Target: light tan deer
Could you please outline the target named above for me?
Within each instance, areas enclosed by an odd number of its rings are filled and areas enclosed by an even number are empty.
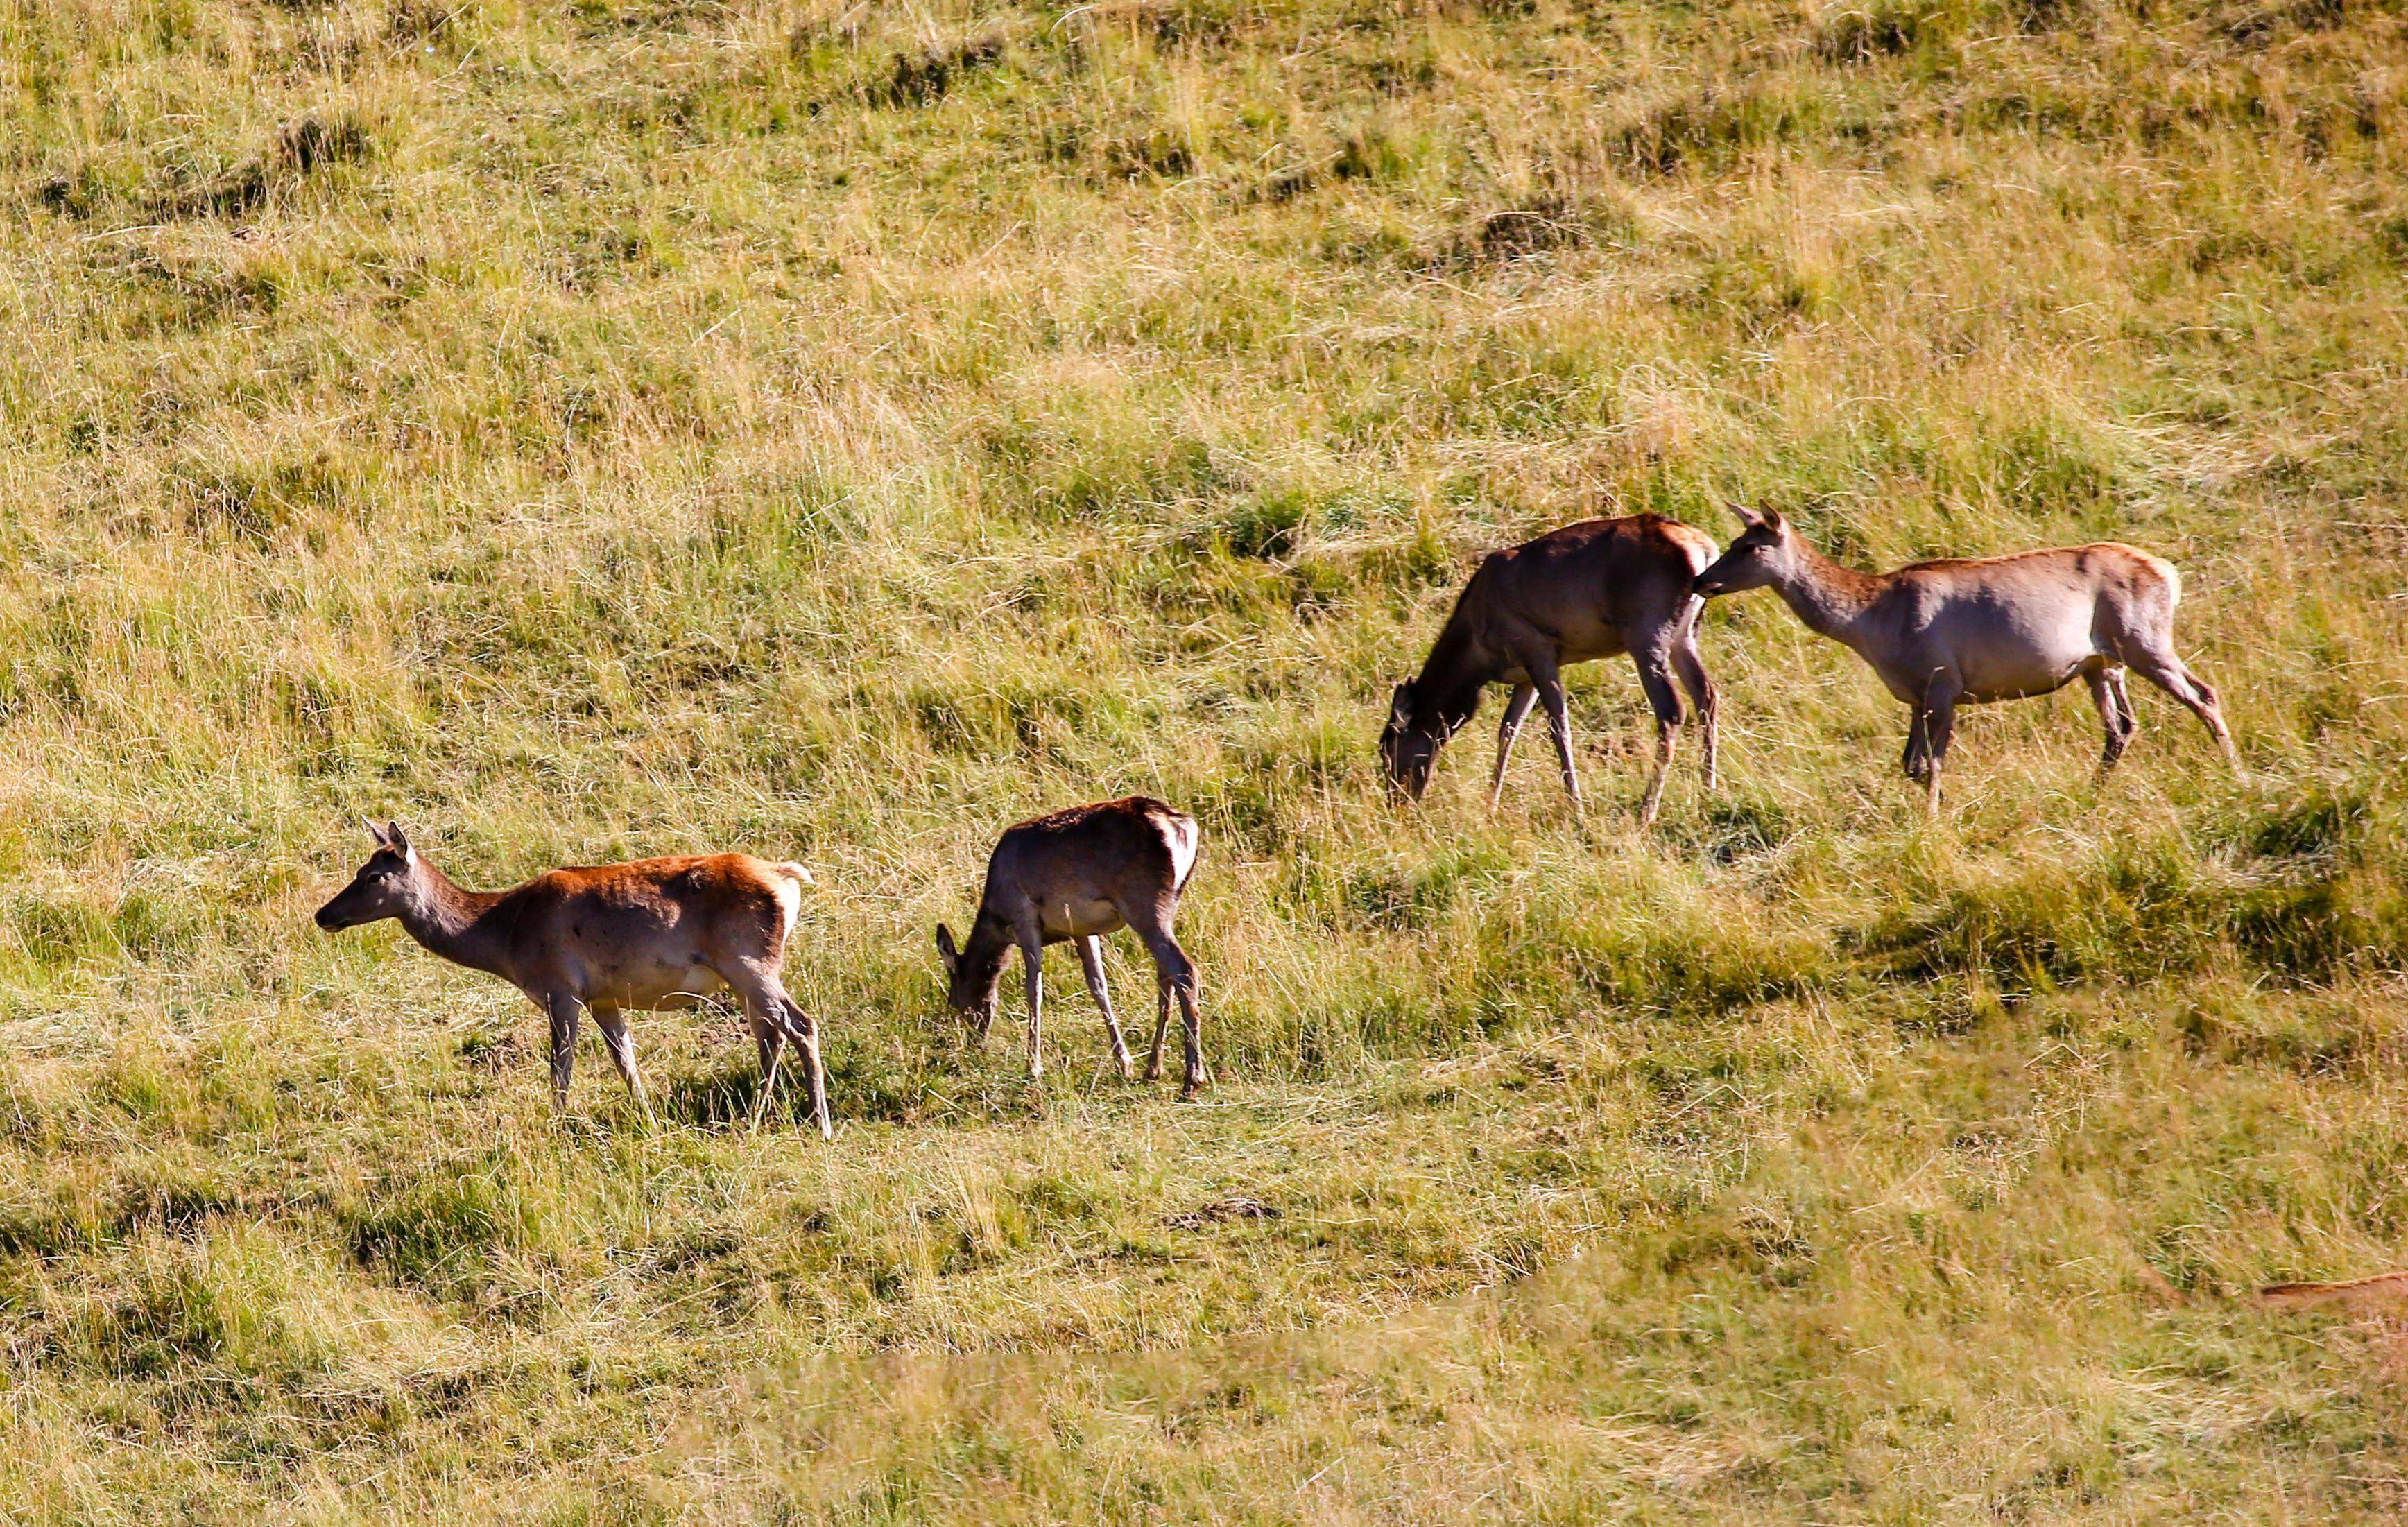
[[[2185,666],[2172,645],[2172,621],[2181,582],[2172,564],[2126,544],[2108,542],[1979,559],[1931,561],[1876,575],[1843,568],[1808,543],[1781,514],[1733,506],[1744,531],[1694,582],[1698,593],[1712,596],[1771,586],[1806,626],[1850,648],[1867,662],[1895,697],[1914,708],[1902,765],[1909,778],[1927,785],[1930,810],[1938,811],[1941,776],[1956,706],[2054,692],[2078,676],[2086,679],[2106,732],[2100,775],[2115,765],[2138,728],[2123,676],[2128,664],[2194,712],[2220,745],[2236,774],[2243,771],[2214,690]]]
[[[368,825],[375,849],[350,885],[315,913],[318,926],[334,931],[393,917],[417,943],[449,961],[498,977],[517,987],[549,1017],[553,1106],[565,1109],[580,1014],[590,1009],[616,1067],[649,1121],[653,1116],[636,1065],[624,1011],[688,1008],[709,993],[730,989],[742,1000],[765,1073],[751,1121],[757,1130],[786,1041],[796,1043],[806,1064],[811,1114],[824,1137],[832,1135],[816,1021],[788,994],[778,972],[810,874],[803,866],[736,854],[669,858],[552,870],[507,892],[463,891],[417,853],[398,824]]]
[[[1107,991],[1099,938],[1126,926],[1152,956],[1157,975],[1157,1021],[1145,1078],[1158,1080],[1174,997],[1184,1020],[1184,1098],[1210,1083],[1202,1056],[1196,972],[1173,933],[1177,906],[1197,862],[1199,840],[1196,820],[1153,798],[1132,798],[1071,807],[1015,824],[1002,835],[991,855],[981,906],[965,943],[957,947],[949,928],[939,923],[935,940],[948,978],[948,1001],[982,1043],[996,1017],[997,986],[1008,952],[1017,946],[1023,958],[1028,1011],[1029,1075],[1041,1077],[1041,962],[1045,945],[1076,941],[1089,991],[1102,1013],[1113,1058],[1125,1080],[1132,1074],[1131,1059]]]
[[[1712,790],[1716,773],[1717,694],[1695,646],[1700,600],[1692,593],[1691,582],[1715,555],[1715,542],[1699,531],[1652,514],[1577,523],[1488,556],[1469,580],[1416,678],[1398,685],[1379,749],[1391,787],[1416,800],[1426,791],[1439,750],[1477,712],[1485,685],[1499,681],[1515,686],[1500,723],[1491,796],[1492,810],[1498,801],[1511,749],[1535,700],[1545,706],[1566,788],[1577,811],[1583,806],[1560,671],[1566,665],[1625,654],[1631,656],[1658,728],[1656,764],[1639,812],[1642,826],[1655,819],[1684,712],[1674,676],[1700,712],[1705,785]]]

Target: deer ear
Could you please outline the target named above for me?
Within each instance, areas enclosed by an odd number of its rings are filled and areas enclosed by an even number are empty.
[[[1776,509],[1767,509],[1759,520],[1759,523],[1777,534],[1784,532],[1788,529],[1785,518]]]
[[[387,823],[383,838],[387,846],[406,858],[410,856],[413,851],[406,834],[396,820]]]
[[[385,830],[369,818],[361,817],[358,823],[366,831],[379,849],[389,846]]]
[[[1765,522],[1763,516],[1750,507],[1737,502],[1730,502],[1727,506],[1734,517],[1738,519],[1744,527],[1753,528]]]
[[[1408,679],[1398,683],[1393,692],[1391,714],[1394,721],[1400,725],[1409,721],[1412,714],[1415,695],[1415,686],[1412,680]]]
[[[944,966],[950,973],[959,961],[959,953],[953,935],[948,926],[940,922],[936,929],[935,942]]]

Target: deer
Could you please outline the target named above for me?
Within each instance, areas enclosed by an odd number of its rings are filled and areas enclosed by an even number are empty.
[[[2124,543],[2104,542],[1974,559],[1928,561],[1875,575],[1842,567],[1808,542],[1778,510],[1731,506],[1742,532],[1693,585],[1707,598],[1770,586],[1807,628],[1847,646],[1867,663],[1896,699],[1914,708],[1901,766],[1910,779],[1926,787],[1929,811],[1940,810],[1942,768],[1950,744],[1956,706],[2044,695],[2084,678],[2106,735],[2098,775],[2102,780],[2121,759],[2138,730],[2124,671],[2135,670],[2199,716],[2237,775],[2246,776],[2214,689],[2184,664],[2173,645],[2172,622],[2182,586],[2178,571],[2167,561]]]
[[[1543,703],[1574,815],[1584,810],[1561,674],[1568,665],[1628,654],[1657,724],[1655,767],[1638,813],[1641,827],[1655,821],[1684,715],[1675,678],[1697,707],[1702,728],[1704,787],[1715,788],[1718,695],[1697,648],[1697,622],[1704,602],[1691,592],[1693,581],[1716,554],[1714,540],[1692,527],[1653,514],[1578,522],[1487,556],[1467,582],[1416,677],[1397,685],[1379,750],[1391,790],[1415,801],[1425,793],[1440,749],[1478,712],[1484,688],[1496,682],[1513,686],[1498,728],[1489,808],[1498,807],[1513,742],[1534,702]]]
[[[452,963],[499,978],[521,990],[549,1018],[552,1092],[554,1113],[565,1112],[580,1016],[590,1010],[611,1059],[649,1125],[656,1122],[636,1064],[625,1011],[689,1008],[714,992],[733,991],[743,1003],[764,1072],[751,1123],[757,1133],[785,1043],[794,1042],[805,1065],[811,1116],[824,1138],[833,1136],[816,1020],[792,998],[779,975],[784,949],[811,875],[802,864],[731,853],[552,869],[505,892],[462,890],[417,852],[398,822],[366,823],[374,850],[350,884],[316,911],[315,923],[330,933],[392,918],[422,947]]]
[[[1004,831],[992,852],[978,912],[963,944],[940,922],[934,936],[948,983],[947,1001],[982,1046],[996,1016],[998,982],[1009,953],[1016,946],[1023,961],[1027,1009],[1028,1076],[1041,1078],[1042,958],[1047,945],[1076,942],[1089,992],[1102,1015],[1113,1060],[1124,1081],[1132,1077],[1132,1061],[1109,995],[1101,958],[1101,938],[1126,927],[1152,956],[1157,978],[1157,1020],[1145,1078],[1158,1081],[1174,998],[1184,1020],[1184,1099],[1192,1099],[1211,1082],[1202,1056],[1196,970],[1172,931],[1179,901],[1195,869],[1200,842],[1196,820],[1155,799],[1134,797],[1069,807],[1019,822]]]

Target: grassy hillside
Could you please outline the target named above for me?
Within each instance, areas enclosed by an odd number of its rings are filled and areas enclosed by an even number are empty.
[[[480,0],[7,0],[0,40],[0,1508],[22,1520],[2376,1520],[2408,1505],[2408,1318],[2394,1306],[2263,1307],[2260,1283],[2371,1274],[2408,1259],[2408,17],[2371,0],[1881,0],[1854,4],[1113,0],[1081,7]],[[1479,550],[1584,515],[1655,509],[1727,536],[1728,498],[1771,503],[1858,565],[2114,535],[2181,564],[2184,649],[2225,694],[2252,778],[2233,782],[2191,719],[2137,683],[2143,735],[2106,787],[2080,692],[1963,718],[1942,819],[1896,773],[1904,713],[1764,593],[1716,603],[1704,647],[1726,694],[1725,788],[1702,793],[1687,742],[1656,834],[1630,825],[1650,734],[1627,665],[1584,671],[1575,710],[1597,810],[1574,823],[1536,746],[1489,815],[1484,719],[1450,750],[1419,810],[1383,798],[1371,749],[1383,713]],[[726,1012],[638,1020],[665,1128],[648,1134],[591,1047],[564,1121],[550,1119],[535,1013],[381,927],[329,938],[308,917],[365,855],[354,813],[394,814],[461,880],[499,885],[554,863],[738,846],[814,866],[789,979],[829,1030],[835,1143],[780,1110],[751,1139],[752,1050]],[[967,915],[995,831],[1036,808],[1137,790],[1194,809],[1207,852],[1184,917],[1221,1085],[1198,1106],[1116,1079],[1065,951],[1042,1087],[1004,1042],[973,1052],[941,1010],[929,929]],[[1125,1009],[1149,1012],[1150,973],[1125,946],[1111,956]]]

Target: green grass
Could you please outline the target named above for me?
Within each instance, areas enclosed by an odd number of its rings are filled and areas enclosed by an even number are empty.
[[[2385,1520],[2408,1503],[2401,1310],[2261,1306],[2258,1285],[2377,1272],[2408,1260],[2408,80],[2396,7],[2038,0],[1717,7],[1214,0],[1072,7],[17,0],[0,16],[0,1495],[22,1520]],[[1450,749],[1420,809],[1383,799],[1372,747],[1386,705],[1480,550],[1586,514],[1656,510],[1726,535],[1726,500],[1771,502],[1859,565],[2112,535],[2181,564],[2183,649],[2223,692],[2252,776],[2234,783],[2195,723],[2152,691],[2124,770],[2095,784],[2096,723],[2078,693],[1966,716],[1940,821],[1896,771],[1905,717],[1860,666],[1762,594],[1716,603],[1704,647],[1726,696],[1725,788],[1702,794],[1688,741],[1655,834],[1631,826],[1649,731],[1627,667],[1585,672],[1574,698],[1594,812],[1575,824],[1537,747],[1489,815],[1484,724]],[[729,1013],[644,1017],[635,1033],[666,1126],[648,1134],[595,1050],[553,1121],[531,1010],[382,928],[328,938],[308,918],[364,854],[355,814],[391,815],[468,884],[626,856],[739,847],[814,867],[788,978],[827,1028],[836,1142],[810,1138],[785,1097],[751,1138],[752,1049]],[[1102,1075],[1102,1037],[1062,953],[1045,1084],[944,1015],[929,931],[967,916],[995,832],[1035,809],[1137,790],[1196,811],[1206,854],[1181,931],[1201,968],[1215,1090],[1197,1107]],[[1125,1011],[1150,1011],[1141,959],[1110,955]]]

